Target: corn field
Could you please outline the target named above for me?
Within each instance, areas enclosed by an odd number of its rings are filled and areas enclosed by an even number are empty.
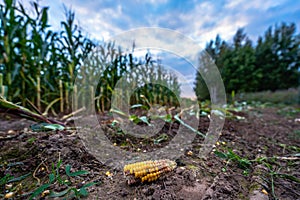
[[[130,97],[130,105],[141,103],[145,104],[144,98],[152,104],[161,104],[171,106],[179,104],[176,96],[180,94],[180,86],[176,77],[172,74],[164,70],[162,65],[147,54],[144,59],[138,59],[134,57],[134,52],[126,53],[112,42],[103,43],[99,44],[87,36],[75,22],[75,13],[71,10],[65,9],[66,20],[61,21],[61,30],[57,31],[52,30],[48,20],[48,7],[40,7],[36,1],[31,4],[35,14],[29,14],[21,3],[10,0],[4,0],[4,4],[0,6],[0,88],[0,95],[13,102],[19,102],[23,106],[29,104],[33,105],[40,111],[54,114],[71,112],[71,94],[76,93],[79,99],[73,102],[75,108],[79,109],[84,105],[80,102],[95,101],[96,110],[103,112],[111,108],[111,98],[114,93],[114,88],[117,82],[125,75],[127,82],[132,82],[137,89]],[[74,86],[74,80],[80,80],[89,81],[89,76],[96,72],[100,77],[96,84],[91,84],[89,88]],[[154,79],[164,85],[151,84]],[[92,96],[86,96],[87,91],[91,92]]]

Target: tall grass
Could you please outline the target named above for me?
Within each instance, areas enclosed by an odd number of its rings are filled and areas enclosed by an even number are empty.
[[[297,89],[296,89],[290,88],[292,89],[284,90],[279,90],[274,92],[268,91],[261,92],[245,93],[241,93],[236,95],[236,100],[241,101],[245,101],[250,102],[255,101],[253,102],[272,103],[279,104],[281,103],[290,105],[294,104],[294,105],[298,103],[298,97],[299,93]]]

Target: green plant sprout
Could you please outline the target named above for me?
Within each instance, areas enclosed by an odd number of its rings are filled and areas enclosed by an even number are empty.
[[[268,170],[269,171],[264,174],[260,175],[271,187],[271,191],[272,197],[275,199],[279,199],[276,197],[275,190],[275,178],[283,178],[298,183],[300,183],[300,179],[294,176],[294,175],[283,173],[280,172],[281,168],[275,169],[272,164],[277,165],[275,160],[294,160],[298,159],[299,154],[298,156],[297,154],[293,155],[295,157],[260,157],[253,160],[250,160],[246,158],[241,157],[235,153],[230,149],[227,149],[229,150],[225,153],[218,151],[214,151],[214,154],[219,158],[227,160],[227,162],[226,166],[231,162],[235,164],[240,168],[244,170],[242,175],[247,175],[249,174],[249,170],[254,163],[261,164],[263,164]],[[226,171],[226,167],[222,167],[221,171],[225,172]]]
[[[230,162],[236,163],[238,167],[245,170],[250,168],[251,164],[251,161],[246,158],[243,158],[238,155],[235,153],[230,149],[229,149],[227,153],[225,153],[218,151],[214,151],[214,153],[216,156],[227,160],[227,165]]]
[[[156,144],[158,144],[162,142],[167,141],[169,137],[168,136],[168,135],[164,133],[162,134],[156,138],[154,140],[153,138],[153,143]]]
[[[67,199],[75,198],[80,199],[81,197],[85,197],[89,195],[88,194],[87,188],[96,184],[98,184],[96,182],[92,182],[85,184],[79,188],[74,187],[71,182],[70,179],[72,177],[77,177],[81,175],[84,175],[89,173],[88,171],[82,170],[74,172],[71,172],[71,166],[66,164],[65,169],[65,173],[66,177],[62,176],[59,172],[62,162],[63,161],[59,160],[56,165],[52,164],[52,171],[49,175],[49,181],[38,188],[31,194],[30,199],[33,199],[37,197],[43,193],[46,189],[50,188],[56,184],[63,185],[67,188],[66,189],[60,192],[50,191],[49,197],[53,198],[58,197],[64,197]]]

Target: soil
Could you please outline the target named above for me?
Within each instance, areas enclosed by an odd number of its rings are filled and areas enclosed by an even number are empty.
[[[190,149],[185,149],[185,153],[176,160],[177,168],[161,177],[156,182],[128,185],[122,171],[119,167],[112,167],[98,160],[90,153],[83,143],[76,130],[44,132],[32,132],[30,127],[34,122],[2,114],[0,118],[0,178],[10,175],[16,178],[28,174],[25,178],[8,183],[0,183],[0,198],[10,191],[15,191],[14,199],[29,199],[31,193],[39,186],[48,182],[51,171],[57,164],[59,160],[63,161],[58,171],[64,176],[65,165],[71,165],[71,171],[85,170],[90,173],[68,179],[73,187],[80,188],[85,184],[93,181],[97,184],[87,188],[89,194],[87,199],[170,199],[282,199],[291,200],[300,199],[299,183],[300,175],[300,121],[299,123],[300,113],[289,115],[279,112],[281,108],[272,107],[268,108],[255,108],[235,114],[244,117],[239,119],[234,118],[226,119],[221,135],[212,152],[204,158],[198,158],[197,154],[202,138],[197,136]],[[148,151],[163,147],[175,136],[180,124],[175,122],[171,124],[166,123],[158,134],[143,140],[124,134],[118,134],[115,128],[109,125],[112,119],[106,115],[99,115],[99,121],[104,124],[106,135],[113,145],[118,146],[129,152]],[[199,131],[204,133],[208,130],[209,118],[202,117],[200,122]],[[54,184],[48,189],[59,192],[67,188],[62,184]],[[163,133],[167,135],[168,140],[162,140],[154,144],[153,139]],[[240,158],[228,160],[221,157],[230,152]],[[45,197],[38,196],[37,199],[51,199],[46,194]],[[142,129],[146,128],[145,124],[141,124]],[[243,165],[244,161],[249,164]]]

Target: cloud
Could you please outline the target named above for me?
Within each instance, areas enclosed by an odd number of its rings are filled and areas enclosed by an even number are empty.
[[[300,18],[299,14],[300,10],[300,2],[292,0],[280,0],[276,1],[270,0],[237,0],[233,1],[229,0],[222,0],[217,2],[205,0],[183,1],[158,0],[106,1],[98,1],[62,0],[54,0],[45,2],[41,0],[41,4],[50,5],[50,13],[51,22],[61,20],[63,15],[58,12],[63,13],[62,4],[72,8],[76,14],[76,18],[80,21],[80,25],[93,37],[100,40],[108,38],[127,30],[142,27],[153,26],[173,29],[179,31],[197,41],[203,48],[210,39],[214,39],[217,34],[220,34],[223,39],[230,41],[238,28],[245,27],[246,31],[252,39],[256,39],[258,35],[263,34],[267,27],[279,21],[294,21],[300,25]]]
[[[300,2],[291,0],[280,0],[276,1],[268,0],[260,1],[262,0],[254,0],[250,1],[242,0],[233,1],[227,0],[224,7],[228,16],[233,16],[235,12],[235,15],[242,16],[247,19],[247,24],[243,27],[245,27],[245,31],[251,39],[255,42],[259,36],[264,34],[268,27],[283,22],[292,22],[297,23],[298,28],[300,24]]]
[[[253,10],[260,11],[258,10],[266,11],[271,8],[274,7],[278,6],[285,3],[287,1],[285,0],[279,0],[275,1],[271,0],[264,0],[263,2],[260,0],[254,0],[250,1],[246,0],[234,0],[236,1],[227,0],[225,7],[225,8],[230,9],[245,11],[248,10]]]
[[[250,1],[246,0],[229,0],[213,1],[205,0],[181,1],[159,0],[144,0],[110,1],[106,0],[100,1],[95,1],[89,0],[85,1],[77,0],[54,0],[52,1],[40,1],[41,5],[50,6],[50,22],[56,28],[60,28],[60,22],[64,17],[62,4],[65,4],[67,8],[72,8],[75,12],[76,16],[84,30],[97,39],[106,39],[112,36],[127,30],[140,27],[154,26],[173,29],[181,32],[199,42],[203,48],[210,39],[214,39],[217,34],[220,34],[223,39],[230,40],[238,28],[245,27],[247,33],[249,33],[252,39],[256,39],[258,35],[260,35],[271,25],[281,21],[296,22],[300,27],[300,2],[292,0],[280,0],[276,1],[270,0],[254,0]],[[28,1],[22,0],[24,4],[28,7]]]

